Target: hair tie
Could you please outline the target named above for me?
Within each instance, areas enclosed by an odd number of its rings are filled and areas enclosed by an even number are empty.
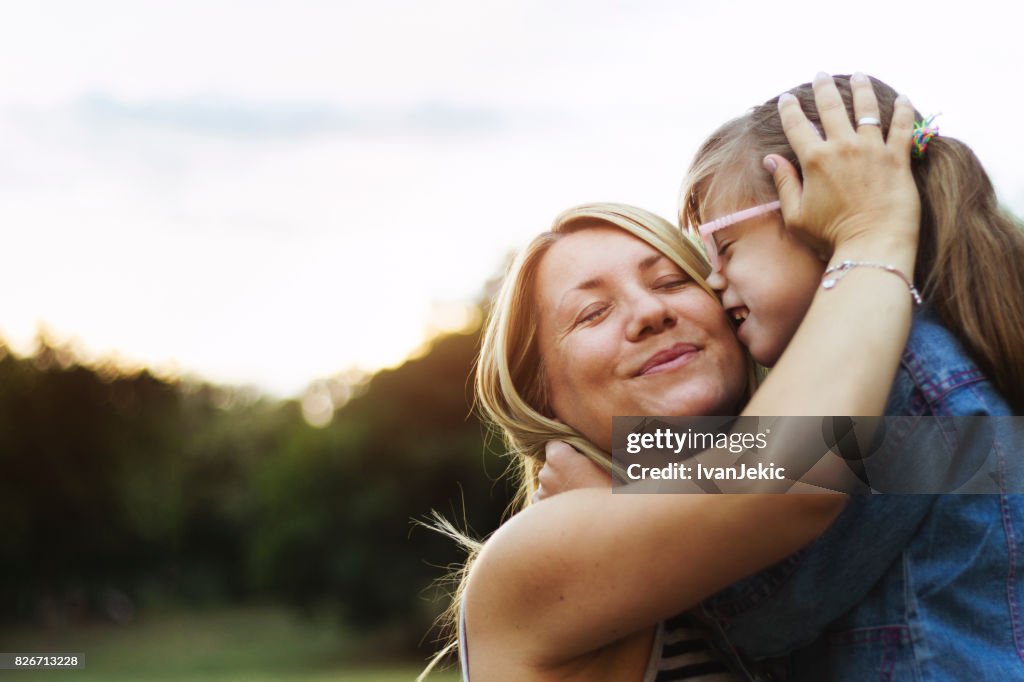
[[[912,157],[916,159],[923,159],[929,141],[939,133],[939,127],[933,124],[934,119],[940,114],[933,114],[920,121],[916,122],[914,125],[912,149]]]

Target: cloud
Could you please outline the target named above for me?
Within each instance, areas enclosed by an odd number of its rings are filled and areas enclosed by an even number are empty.
[[[450,133],[499,129],[504,123],[501,113],[490,107],[442,101],[428,101],[401,108],[347,110],[326,102],[254,101],[227,96],[212,95],[128,102],[102,92],[93,92],[78,97],[71,105],[72,117],[90,127],[121,127],[126,125],[146,129],[160,129],[205,136],[245,138],[294,137],[333,133],[387,133],[404,132],[425,134]]]

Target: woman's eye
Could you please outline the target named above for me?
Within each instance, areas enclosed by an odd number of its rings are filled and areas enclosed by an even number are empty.
[[[672,289],[681,287],[691,282],[690,278],[682,275],[676,275],[664,278],[656,282],[655,288],[662,289]]]
[[[604,314],[607,309],[606,305],[598,307],[589,308],[584,311],[576,321],[576,325],[583,324],[597,320]]]

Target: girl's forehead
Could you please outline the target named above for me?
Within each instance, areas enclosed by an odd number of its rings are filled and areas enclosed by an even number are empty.
[[[720,190],[713,188],[704,198],[702,202],[702,219],[704,223],[736,212],[749,207],[753,205],[753,201],[744,194],[739,192],[734,188],[721,188]]]
[[[758,177],[753,178],[745,177],[739,172],[719,172],[709,185],[700,200],[702,223],[776,199],[773,187]]]
[[[704,214],[708,200],[715,201],[716,208],[723,207],[729,212],[771,200],[775,196],[766,196],[774,193],[774,184],[769,173],[763,168],[763,155],[749,139],[733,140],[717,153],[706,159],[700,172],[702,178],[697,182],[698,195],[703,219],[718,217]]]

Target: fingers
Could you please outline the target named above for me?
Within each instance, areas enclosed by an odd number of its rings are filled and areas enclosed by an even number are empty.
[[[576,452],[571,446],[564,442],[551,440],[545,443],[545,463],[538,475],[538,488],[531,498],[531,503],[536,503],[560,492],[566,487],[566,475],[565,468]]]
[[[552,440],[545,443],[545,470],[549,467],[558,467],[572,460],[580,454],[570,445],[564,441]]]
[[[824,73],[818,73],[813,82],[816,107],[824,129],[826,139],[837,139],[853,133],[846,107],[832,77]]]
[[[538,482],[541,487],[547,486],[549,490],[554,489],[560,466],[560,461],[565,461],[560,451],[567,446],[564,442],[558,441],[549,441],[545,443],[545,462],[538,475]]]
[[[538,475],[538,483],[540,490],[533,499],[538,500],[557,495],[565,491],[581,488],[606,487],[611,485],[611,478],[601,466],[563,441],[548,441],[545,445],[545,463]]]
[[[898,158],[904,159],[909,163],[911,149],[913,141],[913,131],[915,119],[915,114],[913,106],[908,98],[901,94],[895,99],[894,110],[888,133],[887,144],[894,152],[898,154]]]
[[[775,155],[767,155],[764,160],[764,167],[772,176],[780,201],[780,209],[785,227],[796,233],[799,238],[820,254],[830,252],[830,245],[820,238],[816,238],[802,229],[804,222],[802,211],[803,184],[795,167],[783,157]]]
[[[764,167],[770,173],[775,184],[781,205],[780,209],[785,223],[793,225],[799,222],[798,218],[802,192],[802,184],[798,173],[793,165],[783,157],[776,155],[767,155],[764,160]]]
[[[549,492],[556,489],[557,483],[557,474],[549,464],[545,463],[538,475],[538,486],[531,498],[532,503],[538,502],[555,493]]]
[[[850,79],[850,85],[853,99],[854,117],[857,122],[856,131],[858,135],[871,137],[882,140],[881,124],[879,107],[872,83],[865,74],[857,72]],[[878,123],[868,123],[866,119],[872,120]]]
[[[824,142],[815,127],[807,118],[800,106],[798,99],[789,92],[781,94],[778,100],[779,113],[784,132],[792,148],[799,158],[804,158],[806,154]]]

